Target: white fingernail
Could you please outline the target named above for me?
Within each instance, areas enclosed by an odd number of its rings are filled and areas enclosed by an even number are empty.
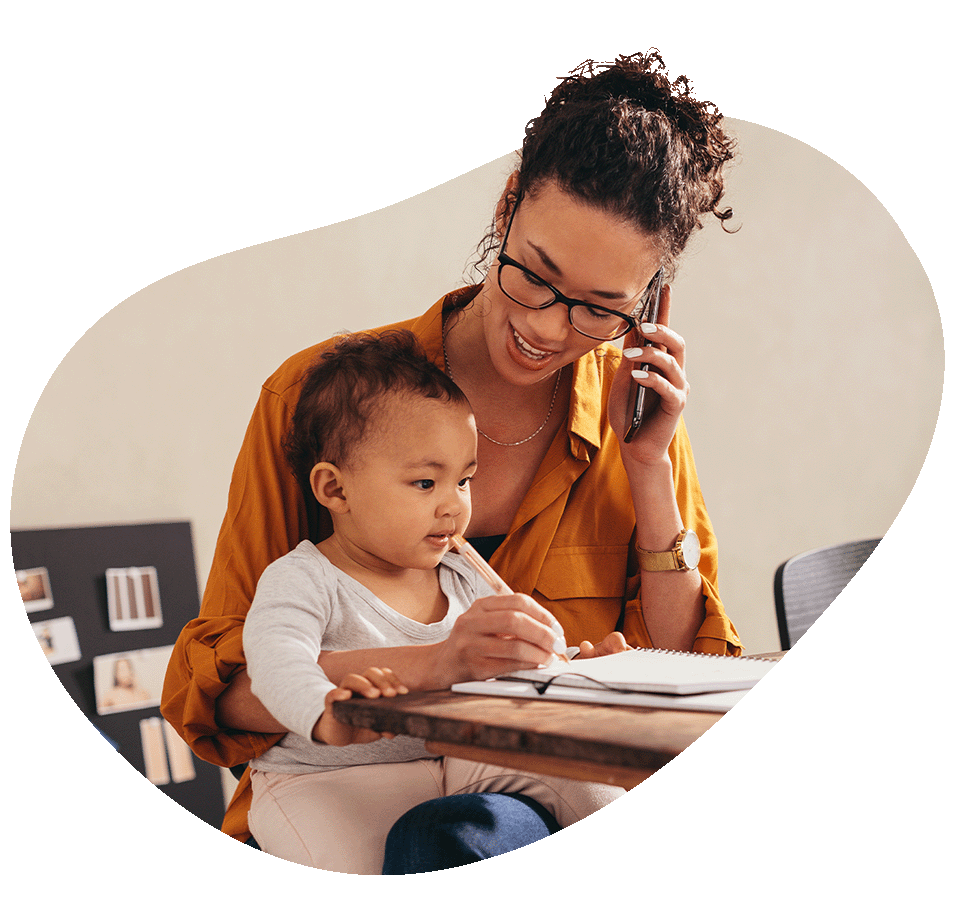
[[[553,653],[559,656],[566,656],[568,648],[565,640],[563,637],[559,637],[554,643],[553,649]]]
[[[649,373],[641,369],[635,369],[632,373],[632,377],[638,379],[642,379],[647,378]]]
[[[641,331],[645,334],[649,334],[657,332],[657,326],[652,323],[647,322],[641,324]]]
[[[623,354],[625,357],[630,359],[640,357],[643,353],[643,349],[638,347],[631,348],[627,348],[623,350]]]

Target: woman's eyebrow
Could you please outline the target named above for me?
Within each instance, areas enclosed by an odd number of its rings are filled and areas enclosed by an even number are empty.
[[[556,277],[562,277],[562,272],[556,263],[549,256],[544,249],[527,239],[526,243],[533,249],[544,264]],[[602,299],[626,301],[632,299],[627,293],[616,291],[608,291],[593,289],[586,292]]]

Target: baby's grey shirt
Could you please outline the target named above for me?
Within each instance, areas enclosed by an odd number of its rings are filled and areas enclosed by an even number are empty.
[[[266,568],[261,577],[244,627],[243,642],[253,692],[289,733],[276,745],[251,762],[253,769],[281,773],[301,773],[374,763],[405,761],[429,757],[422,740],[405,736],[336,748],[311,740],[312,729],[324,710],[325,696],[334,686],[316,662],[321,651],[430,644],[445,640],[457,619],[477,598],[495,593],[466,561],[454,553],[448,553],[438,567],[439,584],[450,605],[442,621],[426,624],[405,617],[384,603],[360,583],[333,565],[313,543],[305,541]]]

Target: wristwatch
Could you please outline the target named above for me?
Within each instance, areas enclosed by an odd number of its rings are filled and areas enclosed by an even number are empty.
[[[649,551],[636,546],[640,569],[647,572],[680,571],[694,570],[699,564],[701,551],[699,539],[694,531],[687,529],[683,529],[676,540],[674,547],[670,550],[662,551]]]

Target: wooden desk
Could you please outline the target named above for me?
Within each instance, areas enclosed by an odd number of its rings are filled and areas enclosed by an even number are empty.
[[[720,719],[723,714],[596,704],[459,694],[446,690],[378,699],[356,698],[334,704],[334,715],[342,721],[379,731],[410,735],[424,739],[430,752],[540,773],[600,782],[632,788],[673,759]],[[780,659],[784,653],[751,654],[760,658]]]
[[[342,721],[376,730],[410,735],[425,739],[429,751],[538,773],[633,787],[664,766],[721,718],[721,714],[604,705],[457,694],[447,690],[380,699],[355,698],[334,704],[334,715]]]

